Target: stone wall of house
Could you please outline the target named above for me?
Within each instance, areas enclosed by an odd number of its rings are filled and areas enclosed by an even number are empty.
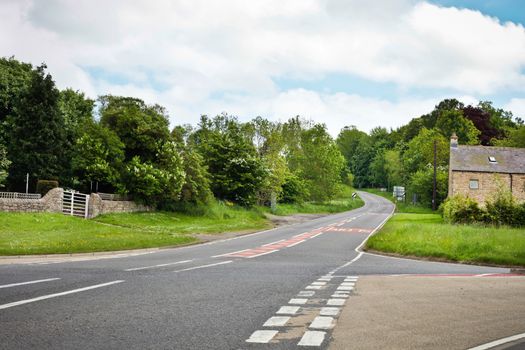
[[[519,201],[525,201],[525,174],[507,174],[495,173],[473,172],[468,172],[452,171],[449,181],[449,195],[453,195],[460,194],[475,199],[478,203],[482,204],[491,199],[500,188],[504,188],[512,191],[513,196]],[[470,189],[470,180],[478,180],[479,189]]]
[[[0,211],[11,212],[62,212],[62,202],[63,188],[53,188],[45,196],[40,199],[8,199],[0,198]]]
[[[89,204],[89,217],[93,218],[99,215],[111,213],[122,213],[151,211],[152,209],[150,207],[130,201],[120,201],[102,200],[98,194],[94,193],[90,195]]]

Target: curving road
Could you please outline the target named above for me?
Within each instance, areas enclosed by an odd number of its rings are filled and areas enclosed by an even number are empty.
[[[307,347],[328,348],[342,308],[351,295],[360,276],[403,274],[478,274],[509,273],[507,269],[427,262],[388,258],[359,252],[358,248],[392,213],[393,205],[383,198],[366,193],[360,193],[366,204],[362,208],[293,225],[226,240],[183,248],[162,250],[133,256],[121,255],[108,259],[0,265],[0,348],[5,349],[123,349],[286,349]]]

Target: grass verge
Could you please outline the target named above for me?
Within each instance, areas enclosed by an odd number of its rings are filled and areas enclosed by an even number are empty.
[[[439,214],[424,214],[404,213],[394,215],[385,225],[378,234],[374,235],[368,240],[366,249],[370,249],[378,251],[418,257],[427,257],[467,263],[478,263],[513,266],[525,266],[525,232],[521,229],[501,227],[491,227],[471,225],[453,225],[444,223]]]
[[[401,202],[394,199],[391,192],[383,192],[378,189],[368,188],[362,190],[383,197],[391,201],[396,204],[396,213],[411,213],[428,214],[433,213],[432,209],[419,205],[414,205],[410,203]]]
[[[282,203],[278,204],[276,210],[271,214],[282,216],[304,213],[313,214],[322,214],[337,213],[352,210],[360,207],[364,205],[364,203],[360,197],[352,198],[352,194],[356,190],[348,186],[344,185],[341,187],[339,195],[334,199],[323,203],[313,202],[309,202],[298,204],[292,204]],[[264,211],[270,211],[266,207]]]

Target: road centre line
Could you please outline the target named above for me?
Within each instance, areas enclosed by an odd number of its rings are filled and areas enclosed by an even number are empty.
[[[154,268],[161,267],[169,266],[179,264],[187,263],[192,261],[194,260],[182,260],[184,261],[179,261],[170,263],[160,264],[150,266],[140,267],[126,269],[123,271],[128,271],[126,272],[132,271],[136,271],[141,270]]]
[[[67,295],[81,292],[89,290],[103,287],[124,282],[124,280],[118,280],[114,281],[105,283],[81,288],[63,292],[46,295],[30,299],[23,300],[6,304],[0,305],[0,310],[34,302]]]
[[[50,278],[46,279],[36,280],[31,281],[16,283],[9,284],[5,285],[0,285],[0,289],[14,287],[24,285],[39,283],[57,280],[61,279],[59,278]]]
[[[217,263],[204,265],[198,266],[193,267],[180,270],[175,270],[176,273],[181,272],[193,270],[198,269],[220,265],[227,264],[233,262],[233,260],[228,260],[230,261],[225,261]]]
[[[256,255],[246,257],[248,258],[253,258],[265,255],[276,252],[279,250],[277,249],[275,250],[273,250],[258,254]]]

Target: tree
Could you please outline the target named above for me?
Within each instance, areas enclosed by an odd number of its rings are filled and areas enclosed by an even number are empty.
[[[25,179],[25,174],[29,173],[33,179],[43,179],[62,178],[65,169],[64,154],[65,137],[64,126],[64,120],[58,107],[59,93],[51,76],[45,72],[46,66],[42,64],[31,73],[31,80],[29,88],[21,94],[20,98],[15,105],[16,117],[12,119],[12,124],[9,137],[8,154],[9,158],[12,162],[10,172],[9,181],[14,189],[22,189]]]
[[[508,137],[504,139],[500,140],[495,140],[495,145],[497,146],[514,147],[525,148],[525,125],[522,125],[515,128],[508,130]]]
[[[12,57],[8,58],[0,58],[0,124],[5,123],[8,117],[13,115],[15,106],[18,102],[22,95],[30,87],[33,68],[31,64],[20,62]]]
[[[436,123],[436,129],[438,129],[445,138],[449,138],[455,132],[460,143],[471,145],[480,144],[478,139],[480,132],[471,121],[465,118],[461,110],[449,110],[440,114]]]
[[[409,186],[409,192],[417,194],[419,202],[425,206],[431,206],[433,193],[433,166],[429,165],[419,170],[411,176]],[[437,206],[444,201],[448,193],[448,168],[441,166],[437,168],[436,177],[436,204]]]
[[[92,187],[88,185],[92,181],[100,182],[104,188],[108,185],[111,187],[107,190],[123,190],[120,175],[123,167],[124,155],[124,145],[113,131],[94,123],[87,128],[82,136],[77,139],[72,149],[72,169],[77,181],[82,188],[86,190]]]
[[[142,100],[134,98],[107,95],[99,98],[101,106],[99,112],[101,119],[100,121],[102,125],[114,131],[125,145],[125,157],[127,161],[136,156],[140,157],[142,161],[154,162],[159,146],[170,139],[169,124],[168,118],[165,109],[158,105],[146,105]]]
[[[7,158],[7,151],[5,147],[1,142],[0,144],[0,188],[4,186],[6,180],[8,175],[8,170],[9,166],[11,163]]]
[[[302,163],[302,173],[309,186],[310,198],[315,201],[325,201],[333,198],[337,192],[338,186],[341,182],[341,173],[344,167],[344,159],[335,142],[328,133],[324,124],[316,124],[311,128],[304,131],[301,136],[301,146],[304,152],[304,160]]]
[[[229,200],[244,206],[253,206],[257,199],[257,193],[261,186],[266,173],[253,144],[235,117],[223,114],[211,119],[202,115],[199,127],[191,136],[191,140],[196,146],[198,151],[204,159],[211,176],[211,190],[218,199]]]
[[[404,172],[404,178],[406,179],[419,170],[424,169],[429,164],[433,164],[433,144],[435,140],[437,143],[437,165],[442,166],[448,165],[450,148],[448,139],[443,136],[440,132],[435,129],[430,130],[425,128],[424,127],[417,136],[408,143],[406,151],[402,154],[402,161]]]
[[[384,166],[387,176],[388,182],[387,187],[390,188],[393,186],[398,186],[402,184],[402,165],[400,153],[398,150],[393,149],[385,151],[384,156],[385,165]]]

